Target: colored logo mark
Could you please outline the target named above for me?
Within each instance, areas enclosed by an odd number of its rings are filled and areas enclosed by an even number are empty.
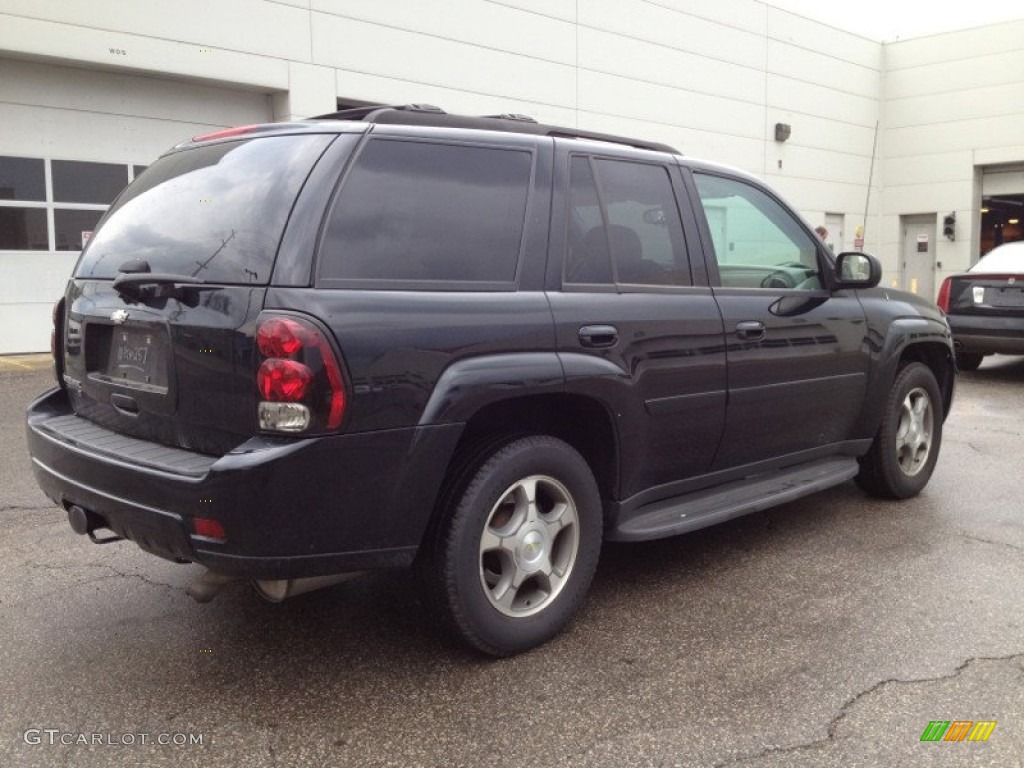
[[[932,742],[941,741],[957,742],[968,741],[987,741],[997,724],[997,721],[930,721],[921,736],[919,741],[928,741]]]

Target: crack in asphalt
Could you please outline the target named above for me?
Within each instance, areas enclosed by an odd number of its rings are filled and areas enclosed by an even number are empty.
[[[962,532],[958,534],[960,537],[991,545],[1007,547],[1019,551],[1024,551],[1024,547],[1013,544],[1007,542],[987,539]]]
[[[907,680],[896,678],[885,679],[856,694],[847,700],[827,725],[825,737],[806,742],[785,746],[768,746],[755,753],[744,755],[714,764],[713,768],[724,768],[760,759],[773,754],[789,753],[822,748],[834,743],[839,726],[853,707],[862,699],[890,684],[915,685],[955,679],[973,663],[983,661],[1008,662],[1024,658],[1024,652],[1016,652],[1008,655],[995,657],[983,656],[970,657],[959,665],[950,673],[933,677]]]
[[[149,585],[180,591],[180,586],[152,579],[139,573],[132,573],[123,571],[111,565],[103,563],[94,563],[72,564],[60,566],[44,563],[27,562],[25,567],[53,572],[62,572],[68,570],[87,568],[96,568],[110,571],[113,575],[100,577],[83,581],[76,581],[77,586],[96,582],[102,580],[119,577],[138,579]]]
[[[58,509],[54,504],[50,503],[50,504],[41,505],[27,504],[4,504],[0,505],[0,512],[13,511],[48,511],[52,509]]]

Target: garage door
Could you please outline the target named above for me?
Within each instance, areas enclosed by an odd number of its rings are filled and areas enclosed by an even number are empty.
[[[61,293],[84,241],[116,193],[161,152],[190,136],[228,126],[269,121],[272,115],[268,94],[144,76],[127,75],[28,62],[0,59],[4,75],[0,82],[0,194],[0,326],[10,331],[0,336],[0,354],[43,351],[49,348],[50,310]]]
[[[979,256],[983,255],[993,248],[1006,242],[1018,241],[1024,239],[1024,179],[1024,164],[988,167],[984,169],[982,177],[982,196],[980,246]]]

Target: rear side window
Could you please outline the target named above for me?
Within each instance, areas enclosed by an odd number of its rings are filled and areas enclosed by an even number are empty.
[[[82,278],[114,278],[122,264],[131,259],[147,260],[152,272],[192,276],[214,283],[245,284],[268,284],[280,238],[297,195],[313,166],[333,137],[328,135],[267,137],[202,146],[161,157],[124,191],[101,222],[81,258],[75,275]]]
[[[568,284],[599,285],[612,283],[630,286],[687,286],[691,284],[690,266],[681,222],[668,171],[665,167],[652,164],[574,156],[570,163],[569,216],[564,281]]]
[[[385,139],[369,140],[345,181],[331,212],[321,248],[319,278],[326,284],[383,282],[394,288],[403,283],[473,283],[475,288],[507,286],[515,282],[533,163],[530,151]]]

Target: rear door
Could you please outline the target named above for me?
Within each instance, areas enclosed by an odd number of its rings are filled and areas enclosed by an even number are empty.
[[[690,254],[698,251],[686,238],[677,198],[682,192],[674,160],[665,154],[641,151],[606,154],[581,151],[579,145],[557,141],[549,281],[562,289],[548,293],[569,391],[586,393],[610,405],[620,429],[621,462],[620,495],[624,498],[708,471],[722,433],[725,407],[725,365],[721,318],[700,263],[692,270]]]
[[[823,273],[831,267],[819,242],[784,204],[752,181],[716,172],[693,172],[692,181],[714,293],[723,316],[728,360],[728,402],[725,433],[713,469],[724,469],[821,448],[847,439],[864,402],[870,357],[863,309],[854,291],[828,291]]]
[[[295,135],[244,139],[205,144],[169,154],[155,162],[115,202],[81,257],[66,297],[64,341],[64,380],[77,414],[123,433],[201,452],[224,453],[255,430],[255,393],[251,337],[253,322],[261,308],[280,240],[296,197],[315,163],[335,138],[331,135]],[[154,283],[138,283],[134,290],[115,290],[113,279],[128,272]]]

